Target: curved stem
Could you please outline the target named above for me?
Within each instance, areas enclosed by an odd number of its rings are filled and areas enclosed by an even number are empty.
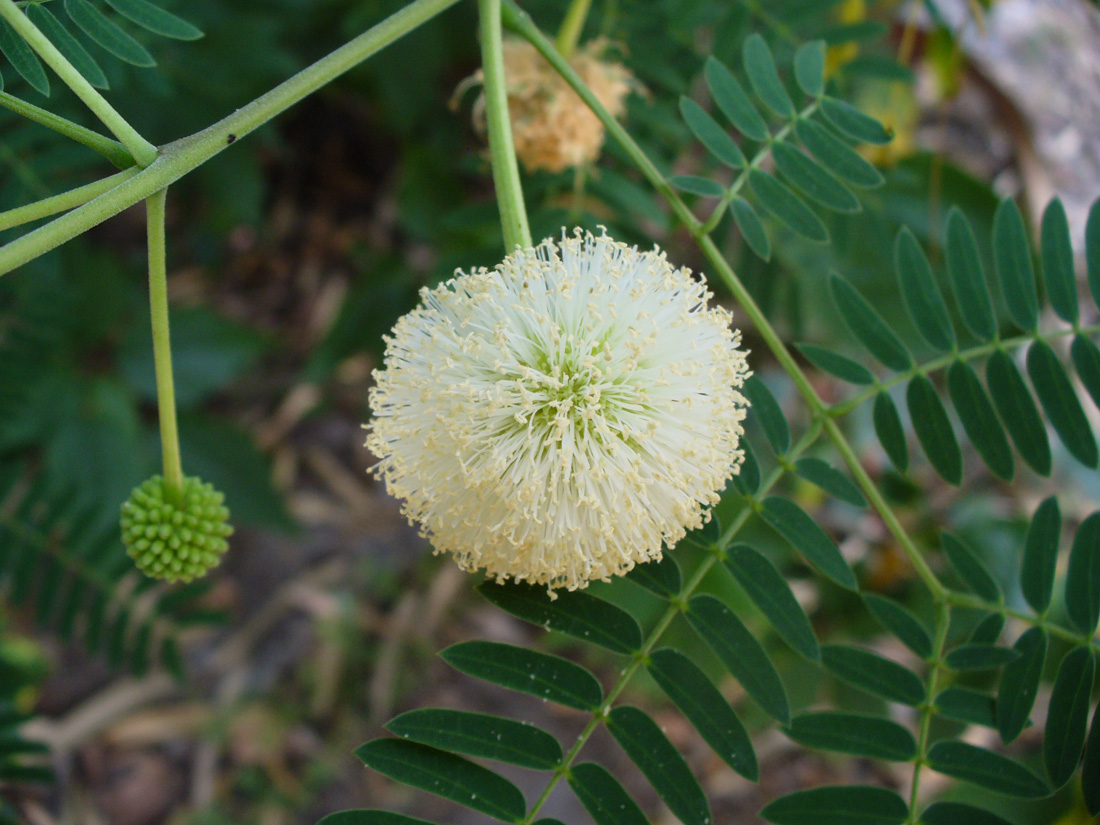
[[[570,6],[567,11],[556,39],[556,46],[559,53],[567,60],[571,57],[577,45],[589,11],[591,0],[572,0]]]
[[[159,418],[165,488],[170,500],[182,504],[183,478],[180,454],[170,341],[166,272],[165,212],[167,189],[163,189],[148,198],[146,202],[147,219],[150,305]]]
[[[137,132],[80,73],[40,30],[26,16],[12,0],[0,0],[0,16],[14,28],[18,34],[121,142],[141,167],[149,165],[157,156],[157,149]]]
[[[109,191],[122,182],[134,176],[139,171],[139,167],[133,166],[111,176],[57,195],[0,213],[0,231],[5,230],[77,207]]]
[[[514,149],[503,62],[500,0],[479,0],[479,18],[484,90],[488,137],[493,178],[497,196],[506,251],[510,253],[518,246],[525,248],[533,246],[524,203],[517,161]]]
[[[0,92],[0,105],[30,120],[53,130],[99,153],[120,169],[128,168],[135,165],[134,159],[122,144],[28,102],[4,92]]]

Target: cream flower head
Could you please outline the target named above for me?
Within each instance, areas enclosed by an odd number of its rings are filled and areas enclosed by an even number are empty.
[[[479,269],[421,293],[421,305],[400,319],[386,342],[383,370],[375,370],[367,446],[381,459],[373,469],[438,552],[452,553],[463,569],[483,569],[498,580],[511,579],[572,589],[619,574],[653,558],[710,518],[709,508],[742,461],[741,438],[746,402],[738,390],[749,372],[727,309],[707,306],[712,294],[684,268],[674,269],[658,249],[648,252],[578,230],[572,236],[514,252],[493,270]]]

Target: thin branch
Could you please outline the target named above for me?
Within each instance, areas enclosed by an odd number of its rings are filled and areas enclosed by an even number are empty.
[[[111,176],[68,191],[60,194],[42,199],[26,205],[9,210],[0,213],[0,231],[8,229],[78,207],[109,191],[122,182],[134,176],[139,171],[139,167],[133,166]]]
[[[101,154],[117,167],[123,169],[137,165],[132,156],[122,144],[98,133],[5,92],[0,92],[0,105],[30,120],[53,130]]]

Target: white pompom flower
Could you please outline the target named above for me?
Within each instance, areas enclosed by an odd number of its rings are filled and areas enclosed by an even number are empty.
[[[381,459],[373,469],[438,552],[452,553],[463,569],[483,569],[493,577],[575,589],[654,559],[707,519],[727,481],[739,470],[746,401],[738,390],[750,373],[728,310],[707,303],[714,296],[684,268],[675,269],[658,249],[648,252],[578,230],[572,236],[514,252],[493,270],[479,269],[422,292],[420,305],[398,321],[386,345],[383,369],[375,371],[367,447]]]

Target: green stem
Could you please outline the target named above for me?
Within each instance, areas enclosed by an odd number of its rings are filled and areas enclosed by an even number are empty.
[[[134,176],[140,170],[135,165],[111,176],[57,195],[0,213],[0,231],[5,230],[77,207],[109,191],[120,183]]]
[[[40,30],[31,22],[12,0],[0,0],[0,16],[8,22],[19,35],[120,141],[141,167],[149,165],[157,156],[157,149],[137,132],[80,73]]]
[[[975,595],[947,589],[944,597],[947,603],[952,606],[989,612],[996,612],[1023,622],[1029,625],[1042,628],[1046,633],[1077,646],[1092,646],[1100,649],[1100,643],[1095,636],[1091,637],[1050,621],[1044,616],[1037,616],[1010,608],[1002,604],[985,600]]]
[[[199,166],[237,140],[275,117],[302,99],[457,2],[459,0],[416,0],[265,94],[204,130],[163,147],[155,162],[107,193],[0,248],[0,276],[86,231],[125,209],[142,201]]]
[[[0,92],[0,105],[30,120],[53,130],[101,154],[117,167],[122,169],[136,165],[134,159],[122,144],[46,110],[4,92]]]
[[[930,668],[925,688],[925,700],[920,709],[920,716],[917,753],[911,783],[907,825],[914,825],[918,822],[917,808],[919,800],[919,791],[922,768],[927,757],[932,719],[934,715],[934,699],[950,621],[950,607],[946,602],[938,601],[936,608],[936,632],[930,664]]]
[[[570,7],[567,11],[556,39],[556,47],[559,53],[567,60],[571,57],[579,41],[591,4],[591,0],[572,0]]]
[[[513,145],[511,119],[508,104],[503,62],[500,0],[479,0],[479,15],[484,93],[491,164],[499,208],[506,252],[511,253],[516,247],[529,248],[533,245],[525,208],[517,161]]]
[[[182,503],[183,479],[179,443],[170,341],[166,262],[165,221],[166,187],[146,199],[149,273],[149,291],[159,418],[165,488],[169,499],[178,504]]]

